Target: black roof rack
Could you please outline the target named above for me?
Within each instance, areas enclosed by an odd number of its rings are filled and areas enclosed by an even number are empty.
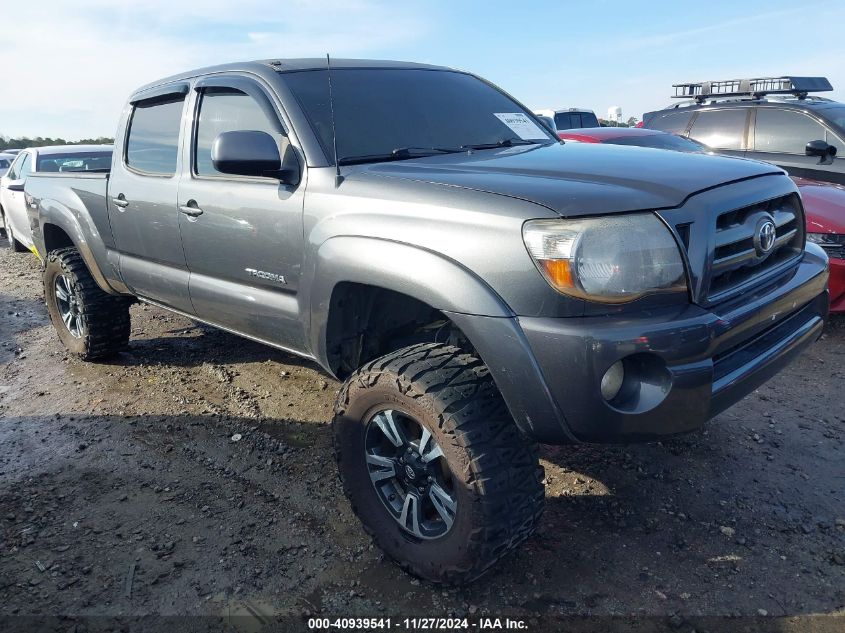
[[[750,96],[758,99],[769,94],[790,94],[802,99],[806,97],[809,92],[819,92],[830,91],[834,90],[826,77],[801,77],[785,76],[783,77],[774,77],[697,82],[674,84],[675,93],[672,98],[696,99],[699,103],[709,98],[720,97],[735,97]]]

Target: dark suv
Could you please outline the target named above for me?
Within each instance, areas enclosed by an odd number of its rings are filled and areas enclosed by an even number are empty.
[[[845,184],[845,105],[807,93],[833,90],[825,78],[799,77],[768,78],[677,84],[675,97],[688,100],[662,110],[646,113],[643,117],[645,127],[688,136],[724,154],[752,158],[773,163],[787,170],[790,175]]]

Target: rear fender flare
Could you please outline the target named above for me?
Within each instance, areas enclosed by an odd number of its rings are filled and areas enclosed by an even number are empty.
[[[34,240],[40,256],[46,262],[46,249],[45,230],[47,226],[51,225],[63,231],[70,239],[74,247],[78,250],[97,285],[105,292],[112,294],[121,294],[109,284],[100,262],[109,267],[106,248],[102,237],[95,224],[83,214],[77,213],[61,203],[50,199],[43,199],[38,202],[38,228],[34,232]]]

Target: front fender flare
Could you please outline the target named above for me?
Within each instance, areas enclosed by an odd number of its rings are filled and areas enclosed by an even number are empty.
[[[304,287],[310,287],[309,301],[311,318],[310,339],[311,348],[315,356],[324,367],[328,367],[326,344],[326,333],[332,293],[337,285],[344,282],[357,283],[383,288],[410,296],[440,311],[496,317],[513,317],[513,313],[498,294],[479,277],[459,263],[440,254],[406,243],[382,239],[356,236],[341,236],[328,239],[320,245],[316,252],[310,284],[306,281]]]

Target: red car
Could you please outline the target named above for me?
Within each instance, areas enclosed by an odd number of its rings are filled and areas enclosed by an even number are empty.
[[[826,182],[821,182],[793,177],[802,196],[806,215],[807,240],[815,243],[824,248],[830,259],[830,274],[829,283],[831,312],[845,313],[845,186]],[[656,130],[643,128],[586,128],[558,132],[560,138],[569,141],[626,145],[681,151],[701,152],[708,151],[707,147],[691,139]]]

